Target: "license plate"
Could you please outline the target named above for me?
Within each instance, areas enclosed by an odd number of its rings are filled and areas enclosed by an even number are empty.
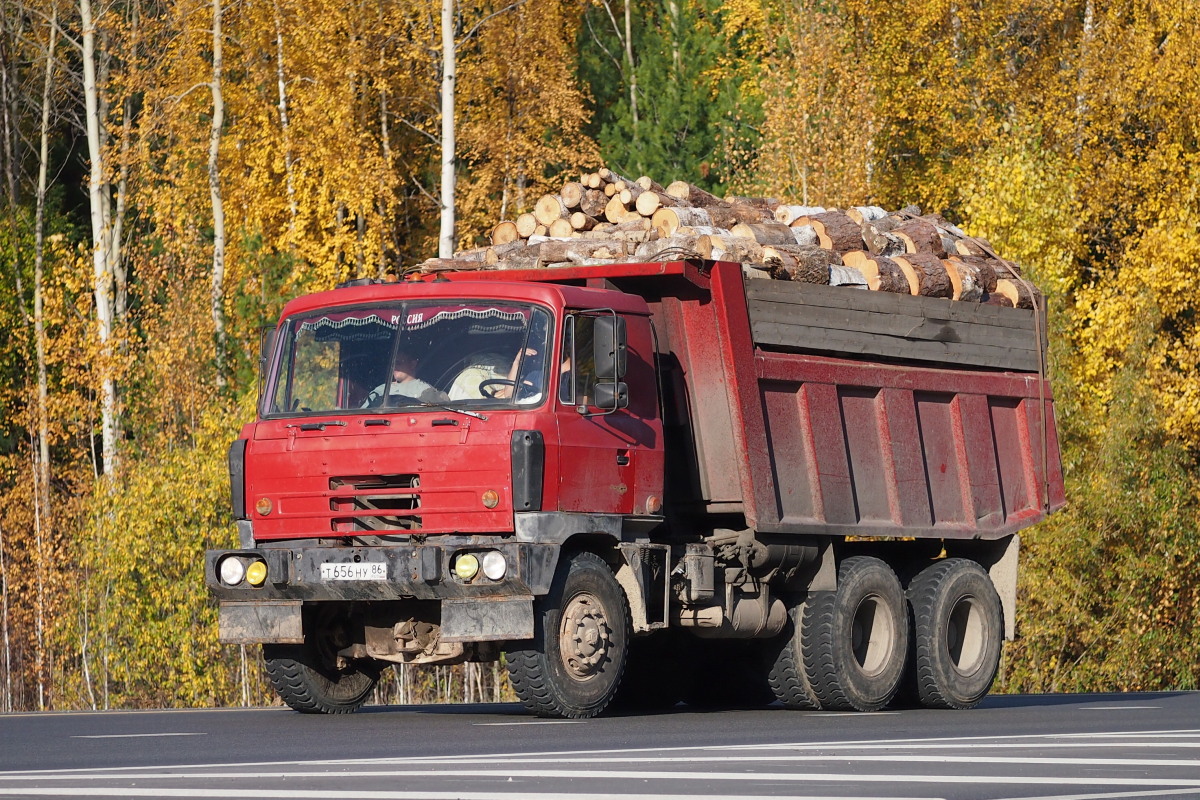
[[[328,562],[320,564],[320,576],[322,581],[378,581],[387,580],[387,564],[380,562],[361,562],[357,563],[347,562]]]

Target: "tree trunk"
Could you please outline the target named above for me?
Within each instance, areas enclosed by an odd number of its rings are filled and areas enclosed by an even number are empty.
[[[510,221],[502,221],[493,228],[491,233],[490,240],[493,245],[500,245],[515,241],[521,237],[516,224]]]
[[[566,182],[559,193],[563,204],[569,211],[576,211],[580,210],[580,206],[585,192],[585,188],[581,183],[575,182]]]
[[[792,226],[811,225],[816,233],[820,247],[842,253],[861,249],[863,245],[862,228],[847,216],[839,212],[827,212],[797,219],[793,222]]]
[[[602,190],[589,188],[585,193],[581,200],[579,210],[589,216],[598,218],[602,216],[608,199]]]
[[[913,294],[913,287],[907,275],[894,260],[881,256],[872,255],[862,251],[850,251],[843,256],[843,264],[858,270],[863,276],[870,290],[902,294]]]
[[[539,224],[548,226],[556,220],[569,218],[570,213],[559,194],[547,194],[538,199],[534,207],[533,214]]]
[[[0,628],[3,634],[2,640],[4,668],[4,703],[0,706],[0,710],[7,713],[13,711],[12,692],[12,652],[10,634],[7,570],[7,563],[5,559],[5,540],[2,526],[0,526]]]
[[[911,220],[895,228],[891,233],[900,239],[905,245],[907,253],[927,253],[932,254],[938,258],[944,258],[946,254],[938,228],[926,220]]]
[[[1008,300],[1015,308],[1032,309],[1040,304],[1040,293],[1026,281],[1003,278],[998,280],[995,293]]]
[[[768,245],[793,245],[798,244],[792,229],[783,223],[773,222],[772,223],[750,224],[741,223],[734,226],[729,230],[735,236],[753,239],[761,244]]]
[[[621,201],[619,193],[610,198],[605,207],[604,214],[605,219],[612,223],[620,223],[629,221],[633,218],[641,218],[635,211],[631,211],[626,204]]]
[[[289,115],[286,88],[284,50],[282,24],[278,0],[273,2],[276,52],[276,72],[279,113],[284,154],[285,183],[288,200],[289,216],[289,237],[294,237],[298,213],[298,202],[296,198],[294,171],[294,159],[291,148]],[[382,139],[386,156],[390,148],[387,132],[386,100],[381,110]]]
[[[825,208],[794,205],[780,205],[774,212],[775,220],[784,224],[790,225],[802,218],[807,217],[827,212]]]
[[[725,201],[708,192],[685,181],[676,181],[667,186],[665,193],[678,199],[684,200],[691,205],[704,207],[726,205]]]
[[[456,45],[454,39],[454,0],[441,0],[441,38],[443,60],[442,69],[441,104],[441,171],[439,257],[447,258],[455,251],[456,232],[456,208],[455,204],[456,170],[455,94],[456,90]]]
[[[912,253],[896,256],[894,259],[909,276],[910,284],[915,279],[916,287],[912,294],[927,297],[951,298],[953,294],[953,286],[946,267],[941,259],[931,253]]]
[[[557,238],[563,238],[575,235],[575,230],[571,224],[570,218],[554,220],[548,227],[548,235]]]
[[[653,191],[661,194],[665,194],[665,188],[647,176],[641,176],[634,182],[641,188],[648,191]]]
[[[571,214],[569,221],[572,228],[577,231],[589,231],[595,228],[599,221],[594,217],[588,215],[581,211],[578,211]]]
[[[45,221],[45,203],[48,186],[48,159],[51,103],[52,98],[57,25],[56,8],[52,7],[48,35],[40,124],[38,178],[35,200],[34,307],[35,348],[37,367],[37,410],[38,444],[37,473],[35,482],[44,526],[49,533],[52,525],[50,494],[51,469],[49,437],[49,410],[44,301]]]
[[[968,256],[951,256],[947,261],[948,269],[952,270],[952,281],[953,273],[957,273],[962,284],[960,291],[963,296],[954,298],[977,302],[982,295],[994,292],[996,288],[997,275],[989,259],[979,258]],[[978,297],[968,291],[968,283],[978,288]]]
[[[805,247],[796,245],[771,245],[763,247],[763,262],[770,270],[772,277],[781,280],[820,284],[828,284],[830,279],[831,252],[822,248],[814,246]]]
[[[527,212],[519,215],[516,219],[515,223],[518,234],[521,238],[527,238],[534,233],[538,224],[539,224],[534,214]]]
[[[224,118],[224,106],[222,89],[223,55],[222,7],[221,0],[212,0],[212,80],[210,85],[213,105],[210,133],[208,161],[208,178],[213,220],[213,236],[211,308],[215,337],[216,361],[216,379],[218,387],[224,388],[226,381],[225,355],[227,347],[224,308],[225,249],[226,239],[225,222],[219,170],[219,150]]]
[[[880,219],[886,216],[887,212],[883,208],[872,206],[866,206],[862,207],[852,207],[845,212],[848,217],[860,225]]]
[[[651,216],[651,223],[653,227],[659,230],[662,236],[670,236],[681,227],[689,226],[713,226],[714,222],[708,211],[702,208],[684,207],[676,208],[660,208]]]
[[[762,246],[752,238],[742,237],[734,235],[725,236],[717,235],[701,236],[698,243],[698,251],[705,257],[713,260],[732,261],[747,264],[762,264],[764,260],[764,251]]]
[[[120,464],[117,446],[119,431],[117,412],[117,386],[111,363],[113,328],[113,308],[114,274],[112,266],[120,254],[111,252],[113,244],[108,223],[110,202],[106,177],[104,122],[101,118],[101,101],[97,78],[96,30],[92,15],[91,0],[79,0],[81,20],[82,67],[85,102],[85,123],[89,162],[88,188],[93,248],[93,294],[96,307],[97,333],[101,355],[98,368],[100,383],[101,445],[100,473],[113,474]]]

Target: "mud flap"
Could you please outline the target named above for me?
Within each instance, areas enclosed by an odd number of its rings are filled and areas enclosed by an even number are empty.
[[[442,600],[440,641],[455,642],[501,641],[531,639],[534,634],[533,596],[471,598]]]
[[[302,644],[304,640],[301,611],[302,601],[221,601],[219,611],[219,640],[223,643],[239,644],[268,643]]]

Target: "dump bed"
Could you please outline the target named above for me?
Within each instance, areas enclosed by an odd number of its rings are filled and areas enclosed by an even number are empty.
[[[745,515],[747,526],[765,532],[841,535],[998,539],[1030,525],[1065,503],[1050,387],[1044,375],[1044,326],[1033,311],[744,277],[741,264],[676,262],[514,272],[468,273],[453,279],[576,281],[642,295],[653,308],[666,391],[667,457],[672,502],[694,513]]]

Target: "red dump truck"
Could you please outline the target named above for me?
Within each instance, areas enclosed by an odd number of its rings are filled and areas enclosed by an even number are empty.
[[[591,717],[613,704],[765,704],[778,699],[785,707],[869,711],[902,702],[945,708],[970,708],[991,688],[1004,639],[1014,636],[1019,532],[1065,504],[1041,320],[1034,311],[753,278],[738,263],[681,261],[448,274],[397,283],[364,281],[290,301],[263,348],[264,380],[258,414],[229,449],[232,501],[241,546],[206,553],[206,582],[220,604],[221,641],[261,644],[271,682],[286,703],[301,712],[348,713],[365,702],[386,665],[504,660],[516,694],[531,712],[545,717]]]

